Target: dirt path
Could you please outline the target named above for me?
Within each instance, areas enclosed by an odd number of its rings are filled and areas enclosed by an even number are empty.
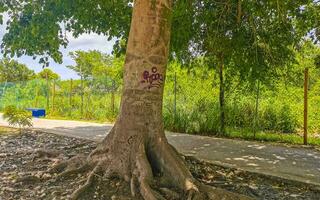
[[[261,143],[248,141],[225,139],[210,137],[173,133],[167,133],[168,140],[172,144],[183,154],[195,156],[200,159],[224,166],[230,166],[252,172],[257,172],[262,174],[274,176],[292,180],[315,184],[320,187],[320,151],[309,148],[294,148],[279,144]],[[102,124],[74,121],[34,119],[34,128],[51,133],[99,141],[104,138],[105,134],[112,128],[112,124]],[[9,125],[3,120],[0,113],[0,127]]]

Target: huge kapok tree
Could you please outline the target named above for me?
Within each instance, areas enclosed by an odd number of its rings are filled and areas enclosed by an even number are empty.
[[[194,28],[194,16],[202,5],[201,1],[174,0],[119,0],[115,1],[97,0],[4,0],[0,2],[0,11],[5,13],[8,18],[7,31],[3,39],[2,48],[5,55],[22,55],[39,56],[41,64],[48,65],[48,57],[52,58],[57,62],[61,62],[63,56],[59,51],[60,46],[66,46],[68,41],[65,33],[69,31],[76,37],[83,33],[93,32],[107,35],[109,39],[118,38],[114,48],[116,53],[126,51],[126,57],[124,67],[124,82],[120,113],[112,130],[91,154],[86,157],[77,157],[59,164],[54,169],[66,173],[85,171],[90,171],[86,183],[74,192],[72,196],[75,200],[88,190],[94,183],[96,174],[113,175],[115,174],[129,182],[133,196],[138,195],[147,200],[164,199],[154,188],[155,179],[160,187],[179,190],[182,195],[180,199],[236,199],[247,198],[241,196],[204,186],[194,179],[179,154],[168,142],[165,136],[162,118],[162,101],[167,61],[169,56],[186,61],[195,54],[189,51],[195,46],[190,39],[195,32]]]

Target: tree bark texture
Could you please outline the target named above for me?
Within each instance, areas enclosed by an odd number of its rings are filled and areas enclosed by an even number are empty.
[[[116,175],[130,183],[132,196],[139,195],[146,200],[166,199],[163,195],[157,192],[154,185],[171,190],[177,190],[184,195],[180,199],[245,199],[245,197],[217,189],[213,189],[203,185],[194,179],[178,152],[168,142],[165,136],[162,115],[163,92],[169,48],[171,24],[172,0],[135,0],[124,68],[124,85],[119,115],[113,128],[106,137],[90,155],[83,160],[76,158],[61,164],[56,167],[60,172],[62,168],[67,171],[77,171],[85,169],[92,169],[86,183],[73,193],[73,199],[79,198],[88,187],[92,186],[95,174],[103,173],[106,177]]]
[[[220,134],[223,135],[225,134],[225,91],[224,74],[224,57],[222,53],[220,56],[219,72],[220,86],[219,94],[220,112]]]

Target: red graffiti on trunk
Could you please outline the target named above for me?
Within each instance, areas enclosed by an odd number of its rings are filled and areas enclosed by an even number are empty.
[[[150,89],[154,87],[158,88],[162,85],[163,81],[163,75],[156,72],[158,71],[156,67],[153,67],[151,70],[151,72],[147,71],[147,70],[143,72],[143,76],[142,74],[143,80],[142,79],[141,83],[147,83],[147,85],[148,86],[144,87]]]

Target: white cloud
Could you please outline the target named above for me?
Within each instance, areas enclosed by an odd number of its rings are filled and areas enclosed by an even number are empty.
[[[61,65],[56,63],[52,61],[50,63],[50,68],[61,76],[62,79],[78,78],[76,74],[72,71],[65,67],[65,66],[74,64],[73,60],[68,56],[69,51],[84,50],[86,51],[91,50],[98,50],[105,53],[111,53],[114,42],[114,40],[110,41],[107,40],[107,36],[99,35],[94,33],[90,34],[84,34],[75,39],[69,32],[67,35],[69,43],[66,49],[61,48],[63,55],[63,62]],[[31,57],[23,56],[15,59],[20,62],[26,64],[30,68],[38,72],[42,70],[42,66],[38,62],[37,60],[33,60]],[[0,25],[0,40],[2,41],[3,36],[5,33],[5,25]],[[2,56],[0,54],[0,59]]]

